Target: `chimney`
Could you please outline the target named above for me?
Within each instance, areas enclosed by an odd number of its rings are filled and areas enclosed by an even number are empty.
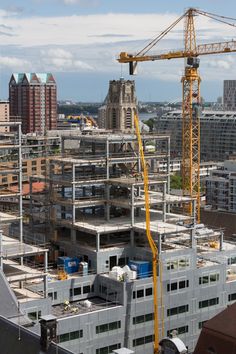
[[[57,324],[56,317],[52,315],[44,315],[46,316],[42,316],[40,321],[41,331],[40,345],[43,352],[47,353],[49,347],[51,342],[56,342],[57,340]]]

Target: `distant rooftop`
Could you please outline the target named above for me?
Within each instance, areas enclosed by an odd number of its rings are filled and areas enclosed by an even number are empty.
[[[39,83],[43,84],[50,83],[55,83],[55,80],[52,74],[53,73],[13,73],[11,80],[11,81],[14,80],[16,84],[20,84],[26,81],[31,84],[35,84]]]

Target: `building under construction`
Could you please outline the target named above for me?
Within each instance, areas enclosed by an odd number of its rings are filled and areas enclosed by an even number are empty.
[[[137,353],[153,353],[154,318],[153,311],[153,284],[151,268],[152,256],[146,238],[146,232],[144,192],[139,153],[135,134],[108,133],[100,134],[95,133],[89,135],[69,136],[62,138],[62,155],[49,158],[47,176],[32,177],[31,184],[36,180],[45,181],[45,193],[31,193],[31,238],[36,242],[34,246],[24,243],[22,239],[13,241],[4,235],[2,258],[5,281],[4,286],[18,307],[18,315],[13,320],[27,325],[31,331],[38,333],[40,317],[52,314],[57,321],[57,340],[60,345],[75,353],[110,353],[116,349],[125,347]],[[169,136],[145,133],[142,138],[146,161],[149,167],[149,196],[151,219],[151,232],[159,251],[159,258],[162,270],[158,277],[159,338],[170,336],[174,329],[192,352],[203,323],[236,299],[236,246],[223,240],[223,231],[207,228],[182,213],[177,213],[184,204],[195,201],[169,194],[169,173],[159,173],[157,161],[165,159],[168,167],[170,157]],[[40,245],[42,233],[46,236],[44,245]],[[17,242],[12,255],[8,248]],[[25,227],[25,240],[30,230]],[[144,149],[151,145],[152,149]]]

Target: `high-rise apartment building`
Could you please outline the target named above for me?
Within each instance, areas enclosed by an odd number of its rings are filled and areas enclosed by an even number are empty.
[[[9,122],[9,101],[0,101],[0,122]],[[9,132],[9,126],[1,126],[0,128],[0,132]]]
[[[107,96],[105,100],[105,105],[99,111],[98,123],[100,128],[104,128],[113,130],[126,132],[130,131],[134,129],[134,115],[137,110],[137,100],[135,90],[135,82],[130,80],[125,80],[122,78],[119,80],[114,80],[110,81],[109,86],[109,90]]]
[[[224,95],[223,102],[225,111],[226,110],[232,111],[236,110],[236,80],[224,80]]]
[[[47,130],[57,129],[57,91],[55,79],[51,73],[45,73],[41,74],[35,73],[20,73],[12,75],[9,84],[10,117],[11,120],[22,120],[22,132],[25,133],[33,133],[31,132],[43,133]]]

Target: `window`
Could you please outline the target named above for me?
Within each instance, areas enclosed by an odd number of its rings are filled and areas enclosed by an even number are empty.
[[[206,321],[207,320],[199,322],[198,327],[200,329],[202,329],[203,325]]]
[[[12,181],[17,181],[18,179],[18,177],[17,176],[13,176],[12,179]]]
[[[167,284],[167,289],[168,293],[170,291],[175,291],[179,289],[183,289],[189,287],[189,280],[182,280],[178,282],[172,282],[174,283]]]
[[[229,294],[228,297],[228,301],[232,301],[236,300],[236,293],[231,293],[233,294]]]
[[[37,161],[33,160],[35,161],[32,161],[32,166],[36,166],[37,165]]]
[[[117,349],[121,348],[121,344],[119,343],[117,344],[112,345],[105,347],[96,349],[96,354],[109,354],[116,349]]]
[[[3,177],[2,179],[2,183],[7,183],[7,177]]]
[[[188,333],[188,326],[183,326],[181,327],[172,329],[167,331],[167,337],[170,337],[172,332],[175,331],[177,331],[178,335],[185,334],[183,333]]]
[[[189,311],[189,306],[187,305],[183,305],[181,306],[168,309],[167,310],[167,316],[169,316],[167,317],[176,315],[187,312]]]
[[[83,294],[90,293],[90,285],[86,286],[84,286],[83,289]]]
[[[137,291],[137,298],[145,297],[144,296],[144,290],[142,289],[138,290]]]
[[[167,270],[184,270],[185,268],[190,266],[190,259],[187,257],[182,257],[177,259],[169,260],[167,262]]]
[[[232,264],[236,264],[236,256],[232,256],[234,257],[228,258],[228,265]]]
[[[205,308],[211,306],[218,305],[219,303],[219,298],[217,297],[218,298],[207,299],[209,300],[204,300],[199,302],[199,308],[202,309],[200,308]]]
[[[74,288],[74,296],[82,295],[81,294],[81,287],[77,287],[79,288]]]
[[[83,330],[79,330],[75,331],[59,335],[58,337],[58,341],[59,343],[68,341],[73,340],[80,338],[84,337],[83,336]]]
[[[110,331],[119,329],[120,327],[121,329],[121,321],[114,321],[116,322],[112,322],[105,324],[101,324],[103,325],[96,326],[96,334],[98,334]]]
[[[49,292],[48,295],[48,297],[52,298],[53,300],[57,300],[57,292]]]
[[[149,314],[142,315],[134,317],[133,318],[133,325],[134,325],[146,322],[151,321],[154,319],[154,315],[153,313],[149,313]]]
[[[204,275],[201,277],[199,277],[199,285],[207,284],[211,284],[216,282],[219,281],[219,273],[211,273],[213,274]]]
[[[145,295],[147,296],[151,296],[153,292],[152,289],[153,288],[147,288],[145,291]]]
[[[41,317],[41,311],[36,311],[28,313],[28,317],[33,321],[36,321],[40,319]]]
[[[154,340],[154,335],[148,335],[150,336],[141,337],[133,340],[133,347],[142,345],[153,342]]]

